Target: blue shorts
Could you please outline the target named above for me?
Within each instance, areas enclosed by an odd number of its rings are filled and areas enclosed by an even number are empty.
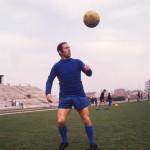
[[[88,98],[85,96],[67,96],[63,97],[60,97],[59,101],[59,105],[58,108],[70,108],[71,110],[72,106],[76,109],[79,110],[80,110],[88,106],[89,106],[90,103]]]

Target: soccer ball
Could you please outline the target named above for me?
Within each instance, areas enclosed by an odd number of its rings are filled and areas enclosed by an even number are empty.
[[[88,27],[93,28],[97,26],[98,25],[100,21],[100,17],[98,13],[94,11],[90,11],[86,12],[83,18],[84,24]]]
[[[114,104],[116,107],[120,105],[116,104],[118,103]]]

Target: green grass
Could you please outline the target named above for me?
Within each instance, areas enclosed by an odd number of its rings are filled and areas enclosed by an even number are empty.
[[[101,148],[101,150],[150,150],[150,102],[140,102],[138,103],[131,103],[121,104],[117,107],[113,107],[106,111],[102,110],[96,110],[92,107],[90,110],[95,132],[96,140],[98,144]],[[56,111],[47,111],[43,112],[37,112],[31,113],[10,115],[0,116],[0,150],[56,150],[60,140],[56,124]],[[70,145],[66,150],[88,150],[87,139],[85,132],[84,127],[77,112],[73,110],[70,115],[68,121],[69,139]]]

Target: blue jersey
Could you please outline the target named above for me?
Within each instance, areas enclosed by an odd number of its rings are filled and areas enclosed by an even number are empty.
[[[60,90],[59,93],[59,97],[62,97],[72,95],[81,96],[85,96],[85,94],[82,83],[81,78],[81,71],[83,71],[87,76],[91,76],[92,75],[92,71],[91,70],[85,71],[83,69],[85,65],[84,64],[81,60],[77,59],[74,59],[70,58],[68,59],[62,59],[53,66],[48,77],[48,79],[46,83],[46,95],[49,94],[51,94],[51,90],[54,78],[57,77],[59,81]]]

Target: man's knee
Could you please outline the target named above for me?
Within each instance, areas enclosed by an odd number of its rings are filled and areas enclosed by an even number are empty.
[[[58,118],[57,121],[58,126],[64,126],[66,122],[66,119],[61,117],[62,118]]]
[[[91,123],[92,125],[91,120],[89,116],[84,116],[82,119],[84,124],[87,125],[91,125]]]

